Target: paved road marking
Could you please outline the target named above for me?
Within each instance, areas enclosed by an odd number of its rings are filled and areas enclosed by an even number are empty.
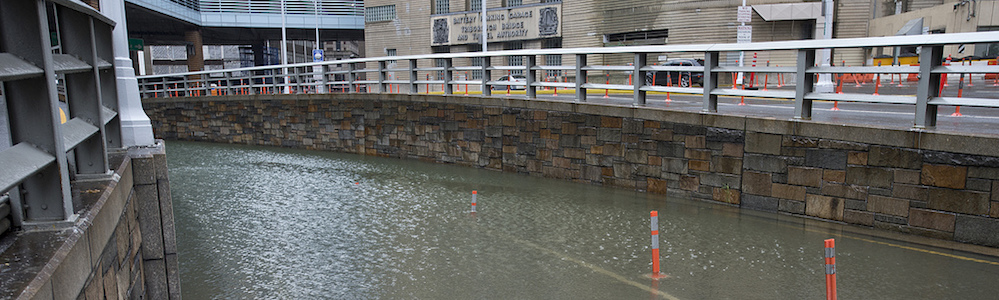
[[[999,262],[973,258],[953,254],[907,246],[886,242],[852,236],[840,233],[836,233],[813,229],[803,228],[787,225],[780,224],[780,226],[803,230],[810,232],[829,235],[856,240],[898,248],[920,252],[952,258],[962,260],[999,266]]]
[[[472,222],[475,226],[489,235],[503,238],[524,246],[535,249],[548,254],[559,257],[563,260],[572,262],[598,273],[608,276],[628,285],[630,285],[666,299],[671,300],[680,300],[680,299],[665,292],[660,291],[649,286],[627,278],[621,275],[587,262],[567,255],[526,240],[524,240],[508,234],[478,226],[478,223]]]
[[[569,256],[565,254],[547,248],[526,240],[520,239],[511,235],[500,232],[487,229],[482,229],[491,235],[498,236],[528,247],[559,257],[564,260],[570,261],[592,270],[596,272],[613,278],[621,282],[638,288],[659,296],[665,299],[674,300],[680,300],[669,294],[650,287],[641,283],[629,279],[623,276],[603,268]]]

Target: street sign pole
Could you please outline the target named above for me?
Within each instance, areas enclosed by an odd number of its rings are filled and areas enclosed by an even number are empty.
[[[742,6],[738,6],[737,21],[741,23],[737,30],[737,43],[752,43],[752,27],[745,24],[751,22],[752,12],[752,7],[746,5],[746,0],[742,0]],[[740,67],[744,66],[745,51],[740,51],[739,58],[739,65]],[[743,82],[743,72],[739,72],[737,77],[736,82],[740,84]]]

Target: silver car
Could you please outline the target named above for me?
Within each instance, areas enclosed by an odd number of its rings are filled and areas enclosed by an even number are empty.
[[[521,75],[506,75],[499,78],[498,81],[511,81],[516,83],[519,85],[509,85],[509,90],[522,90],[526,89],[526,77]],[[492,88],[494,90],[503,90],[507,89],[508,85],[493,85]]]

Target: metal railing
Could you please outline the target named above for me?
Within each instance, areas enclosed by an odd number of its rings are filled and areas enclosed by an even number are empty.
[[[71,178],[109,175],[107,148],[121,148],[121,138],[115,74],[113,69],[112,32],[115,22],[78,0],[19,0],[0,2],[0,102],[7,105],[0,108],[9,124],[0,124],[0,134],[9,134],[9,144],[0,145],[0,196],[0,211],[9,208],[12,226],[44,226],[51,229],[53,224],[68,224],[76,218],[70,186]],[[4,227],[4,219],[0,219],[0,228]],[[58,45],[53,47],[53,35]]]
[[[999,107],[999,98],[945,97],[940,93],[947,74],[999,74],[999,65],[975,65],[961,66],[944,64],[943,46],[999,42],[999,32],[969,33],[820,40],[807,40],[738,44],[709,44],[517,50],[367,58],[323,62],[147,76],[138,77],[143,98],[227,95],[241,94],[366,92],[370,89],[383,93],[394,92],[393,86],[406,87],[407,93],[419,93],[422,85],[428,93],[431,85],[440,86],[442,94],[454,94],[457,87],[472,85],[480,89],[483,95],[490,96],[494,87],[511,86],[524,88],[528,99],[537,98],[537,88],[573,88],[576,102],[587,102],[587,89],[626,90],[633,94],[633,105],[646,105],[647,93],[656,92],[697,94],[703,96],[703,112],[718,112],[718,96],[778,98],[794,100],[795,107],[794,118],[811,119],[813,100],[915,105],[913,123],[916,128],[934,127],[936,123],[937,107],[941,105]],[[915,92],[890,95],[847,93],[816,90],[817,77],[827,74],[898,74],[916,78]],[[919,65],[867,66],[818,66],[815,52],[826,49],[892,47],[913,47],[919,47]],[[794,78],[793,90],[758,90],[720,86],[722,74],[751,73],[787,74]],[[720,62],[721,55],[740,51],[794,52],[793,66],[741,66]],[[697,73],[703,74],[702,87],[655,85],[655,80],[644,80],[648,75],[663,73],[682,77]],[[703,59],[703,66],[669,66],[648,64],[650,55],[663,53]],[[597,83],[604,76],[590,76],[594,72],[616,72],[633,74],[637,78],[626,84]],[[586,62],[596,55],[633,57],[627,65],[594,65]],[[567,55],[574,57],[574,65],[538,65],[538,56]],[[494,80],[495,72],[522,70],[525,81]],[[523,57],[521,66],[492,66],[492,57]],[[536,71],[564,73],[563,82],[540,79]],[[462,72],[481,72],[481,79],[471,79],[458,75]],[[472,58],[481,58],[479,65],[471,65]],[[469,65],[454,65],[457,60]],[[403,76],[393,76],[397,72]]]

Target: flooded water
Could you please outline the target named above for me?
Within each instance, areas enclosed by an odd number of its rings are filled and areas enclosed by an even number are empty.
[[[994,299],[999,293],[999,265],[996,258],[934,248],[863,235],[843,226],[781,215],[746,211],[702,202],[668,199],[664,196],[456,166],[324,152],[173,141],[166,143],[177,226],[183,296],[188,299],[311,299],[404,298],[443,299],[821,299],[824,295],[823,239],[837,238],[838,293],[842,299]],[[658,210],[663,272],[671,277],[654,282],[651,278],[649,211]],[[471,191],[478,190],[478,214],[470,215]]]

